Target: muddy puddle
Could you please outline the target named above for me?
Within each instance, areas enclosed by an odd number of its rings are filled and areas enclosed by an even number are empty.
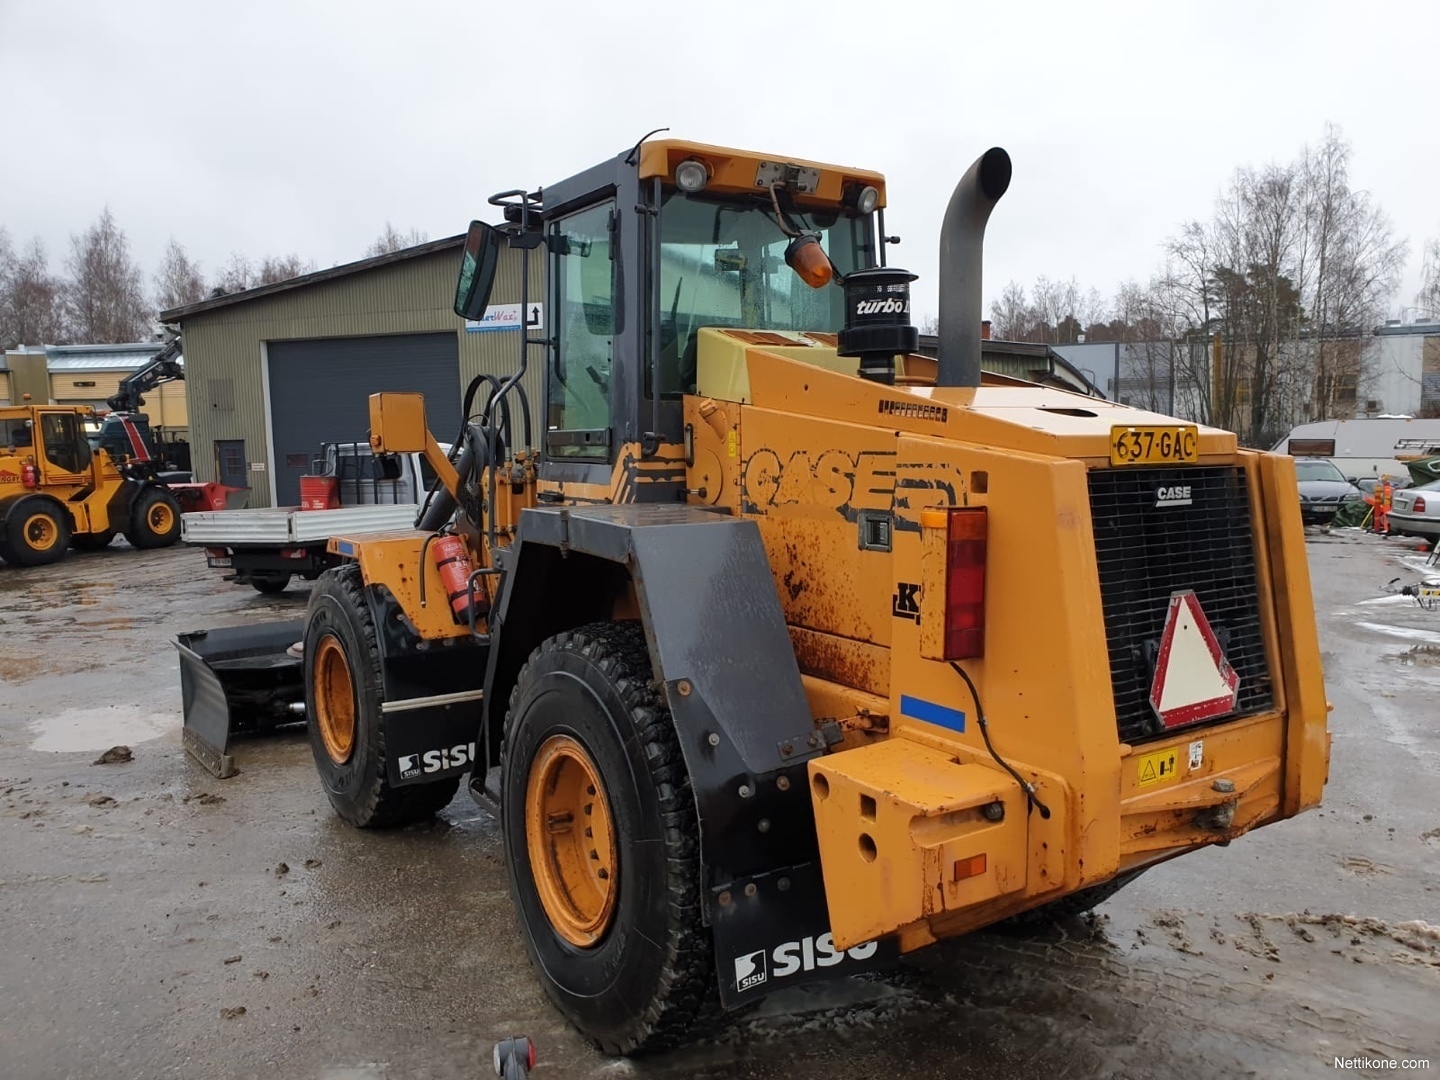
[[[181,726],[180,714],[174,710],[156,710],[143,706],[111,705],[66,710],[28,720],[28,729],[33,738],[29,749],[44,752],[98,752],[119,744],[133,745],[178,732]]]
[[[1440,666],[1440,644],[1418,644],[1402,652],[1390,655],[1390,659],[1402,665],[1418,667],[1435,667]]]

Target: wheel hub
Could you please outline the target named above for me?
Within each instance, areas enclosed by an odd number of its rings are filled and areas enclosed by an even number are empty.
[[[36,514],[27,519],[23,527],[24,534],[30,547],[37,551],[47,551],[55,545],[58,539],[59,532],[55,522],[46,514]]]
[[[313,687],[317,727],[327,754],[336,765],[344,764],[350,758],[353,748],[356,722],[354,689],[346,655],[338,639],[332,634],[326,634],[318,644],[313,670]]]
[[[169,531],[173,524],[173,513],[170,507],[162,502],[157,502],[150,509],[148,517],[150,527],[156,534],[163,534]]]
[[[525,823],[529,863],[539,899],[554,930],[573,946],[588,947],[598,942],[610,926],[618,893],[618,861],[608,803],[598,769],[584,746],[569,735],[554,735],[541,744],[530,767],[525,800]]]

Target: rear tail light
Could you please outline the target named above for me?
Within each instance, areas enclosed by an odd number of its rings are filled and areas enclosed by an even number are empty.
[[[986,507],[950,508],[948,515],[943,658],[947,660],[974,659],[984,655],[985,587],[988,523]]]
[[[1426,511],[1426,499],[1422,496],[1415,496],[1412,507],[1413,511],[1418,513],[1422,513]]]
[[[282,558],[299,560],[307,558],[310,552],[305,548],[282,548],[279,553]]]
[[[224,558],[230,555],[228,548],[207,547],[205,550],[207,556],[211,558]]]

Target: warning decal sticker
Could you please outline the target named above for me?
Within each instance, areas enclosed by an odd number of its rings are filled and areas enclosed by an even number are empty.
[[[1138,786],[1143,788],[1172,780],[1178,775],[1179,747],[1170,747],[1143,755],[1138,760]]]

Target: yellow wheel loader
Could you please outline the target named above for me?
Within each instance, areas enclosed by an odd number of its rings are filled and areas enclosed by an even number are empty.
[[[156,479],[148,464],[116,463],[105,449],[93,449],[85,436],[84,421],[93,416],[93,410],[70,407],[22,405],[0,408],[0,559],[15,566],[37,566],[59,561],[70,547],[93,550],[107,546],[119,532],[137,549],[173,545],[180,537],[181,509],[174,495]]]
[[[1088,907],[1146,868],[1317,805],[1328,769],[1327,713],[1292,461],[1240,448],[1231,433],[981,372],[981,246],[986,219],[1011,180],[1008,155],[991,149],[958,182],[941,234],[939,360],[917,356],[907,272],[885,264],[884,178],[860,169],[670,140],[650,142],[541,191],[496,195],[502,225],[471,224],[460,270],[456,313],[481,318],[502,248],[546,261],[549,336],[524,336],[514,372],[471,385],[452,454],[442,454],[416,394],[371,398],[371,442],[378,453],[424,452],[440,478],[413,531],[331,539],[345,564],[323,575],[310,601],[289,709],[304,709],[322,785],[338,815],[360,828],[401,824],[444,807],[464,777],[501,822],[509,880],[537,977],[559,1009],[604,1051],[625,1054],[685,1040],[714,999],[727,1008],[805,981],[843,974],[1043,906]],[[506,417],[528,364],[544,364],[546,424],[537,449]]]

